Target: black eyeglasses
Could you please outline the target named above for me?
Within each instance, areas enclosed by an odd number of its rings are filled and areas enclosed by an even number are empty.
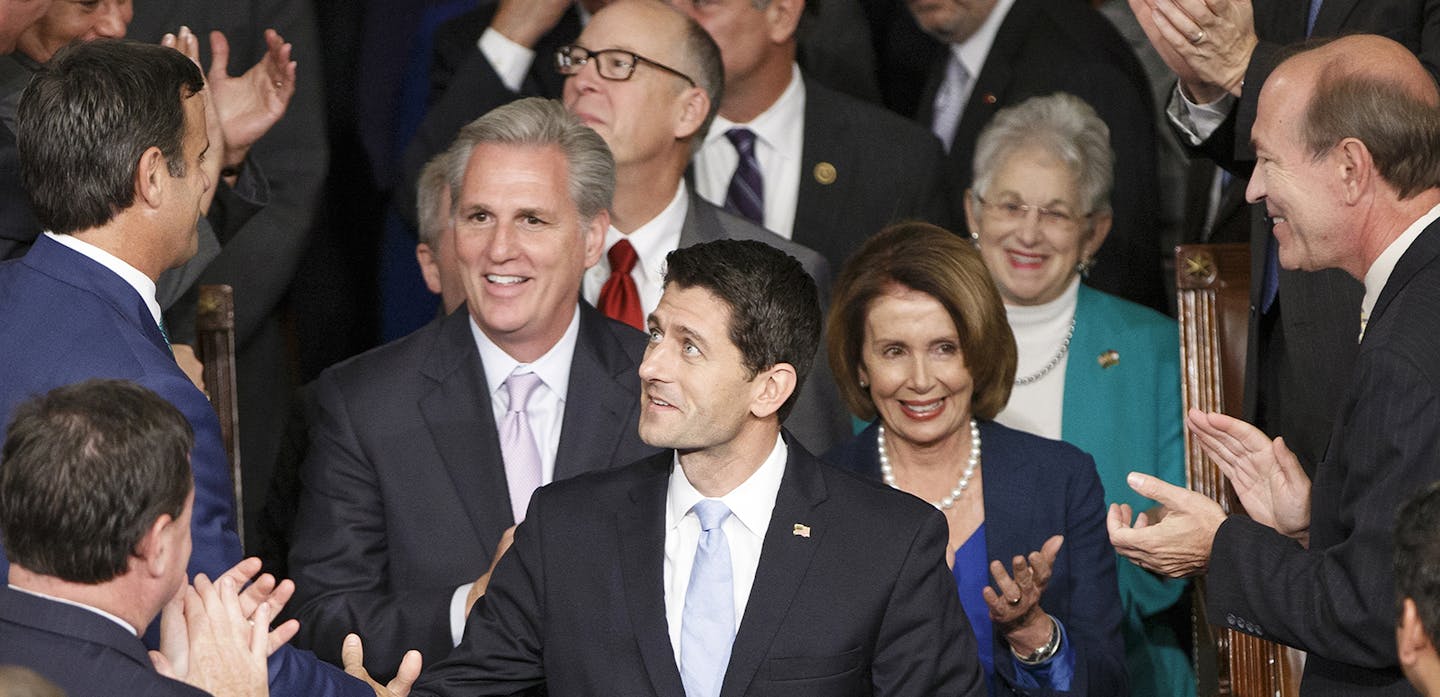
[[[635,53],[618,49],[608,49],[592,51],[582,47],[573,45],[560,47],[555,53],[555,62],[557,70],[562,75],[576,75],[592,58],[596,60],[596,64],[599,75],[603,78],[614,81],[625,81],[632,77],[638,64],[645,63],[684,79],[692,87],[698,86],[694,80],[680,71]]]

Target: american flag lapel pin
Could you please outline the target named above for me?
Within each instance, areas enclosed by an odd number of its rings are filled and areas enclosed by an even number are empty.
[[[793,527],[793,535],[809,539],[811,535],[811,528],[807,525],[796,523]]]

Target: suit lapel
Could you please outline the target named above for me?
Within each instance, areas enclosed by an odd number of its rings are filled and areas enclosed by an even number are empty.
[[[805,576],[815,551],[823,542],[834,512],[820,507],[827,495],[820,469],[822,465],[787,434],[786,441],[789,452],[786,470],[778,492],[769,527],[765,535],[758,567],[742,621],[736,635],[720,697],[737,697],[746,694],[762,661],[769,653],[777,632]],[[809,526],[809,536],[796,535],[793,529],[797,523]]]
[[[588,303],[580,303],[580,328],[572,364],[560,439],[557,449],[554,476],[556,480],[609,466],[625,429],[632,428],[630,416],[638,412],[638,392],[620,381],[639,368],[623,359],[627,354],[605,327],[605,318]]]
[[[957,125],[949,155],[955,172],[959,173],[958,181],[968,186],[972,178],[972,163],[976,139],[985,125],[990,122],[996,111],[1007,104],[1007,90],[1011,82],[1014,68],[1023,58],[1017,54],[1025,44],[1033,17],[1037,11],[1028,0],[1018,0],[1011,8],[998,29],[995,39],[980,71]]]
[[[36,238],[34,245],[22,262],[39,272],[72,286],[88,291],[101,299],[127,321],[134,326],[153,344],[169,356],[172,352],[144,300],[136,290],[117,274],[83,254],[42,235]]]
[[[669,627],[666,615],[664,582],[665,510],[668,476],[673,462],[674,452],[667,450],[650,458],[638,482],[631,491],[631,507],[617,513],[616,523],[620,549],[620,561],[623,587],[634,637],[649,678],[656,695],[684,695],[684,688],[669,637]]]
[[[1339,35],[1342,31],[1348,17],[1355,8],[1359,0],[1323,0],[1311,35],[1319,37]],[[1302,14],[1308,12],[1308,0],[1297,0],[1302,7]],[[1302,33],[1304,28],[1302,23],[1301,27]]]
[[[712,209],[691,187],[686,215],[682,225],[681,233],[678,243],[678,248],[684,248],[698,244],[723,238],[719,223]]]
[[[487,532],[505,529],[514,523],[497,431],[481,360],[470,329],[468,310],[463,306],[444,319],[431,352],[421,370],[421,374],[433,381],[433,389],[420,400],[419,408],[441,458],[484,549],[493,549],[499,538]]]
[[[806,94],[801,167],[795,220],[791,239],[831,259],[845,259],[851,251],[842,241],[834,239],[827,231],[841,227],[836,220],[853,202],[865,198],[855,193],[864,184],[864,174],[850,151],[843,145],[854,141],[849,133],[850,123],[844,114],[844,109],[825,87],[806,78],[805,83]],[[823,162],[831,165],[832,182],[824,185],[816,178],[816,166]]]
[[[1427,226],[1419,235],[1398,261],[1386,282],[1369,316],[1367,326],[1374,326],[1394,298],[1415,274],[1423,268],[1431,264],[1440,252],[1440,221],[1436,221]]]

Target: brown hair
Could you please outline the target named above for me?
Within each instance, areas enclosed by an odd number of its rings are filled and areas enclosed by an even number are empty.
[[[851,412],[868,421],[877,415],[868,391],[860,386],[858,372],[865,335],[865,319],[874,300],[897,286],[929,294],[944,306],[955,325],[965,364],[974,382],[970,408],[977,419],[992,419],[1007,404],[1016,371],[1017,349],[1001,298],[980,256],[968,241],[942,228],[927,223],[909,222],[890,226],[871,238],[847,261],[839,277],[828,318],[827,345],[830,365],[840,392]]]

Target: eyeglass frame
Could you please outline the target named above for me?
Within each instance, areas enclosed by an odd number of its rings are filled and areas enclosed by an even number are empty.
[[[1083,221],[1089,220],[1095,215],[1094,211],[1083,214],[1065,213],[1046,206],[1024,203],[990,202],[985,200],[978,191],[971,191],[971,197],[984,208],[991,208],[999,206],[1014,206],[1020,211],[1020,215],[1009,219],[1016,220],[1028,219],[1032,210],[1037,213],[1037,223],[1045,225],[1047,215],[1051,216],[1050,223],[1047,227],[1056,226],[1073,226],[1078,230]]]
[[[597,50],[591,50],[577,44],[571,44],[557,48],[554,56],[556,69],[559,74],[566,76],[576,75],[594,58],[607,54],[622,54],[632,59],[628,73],[623,77],[611,77],[600,69],[600,63],[596,64],[597,74],[607,80],[619,82],[627,81],[633,77],[636,67],[642,62],[684,79],[692,87],[699,87],[693,78],[678,70],[632,51],[613,48]],[[571,52],[577,50],[585,53],[584,61],[574,62]],[[573,72],[567,72],[565,62],[572,62],[574,66]]]

